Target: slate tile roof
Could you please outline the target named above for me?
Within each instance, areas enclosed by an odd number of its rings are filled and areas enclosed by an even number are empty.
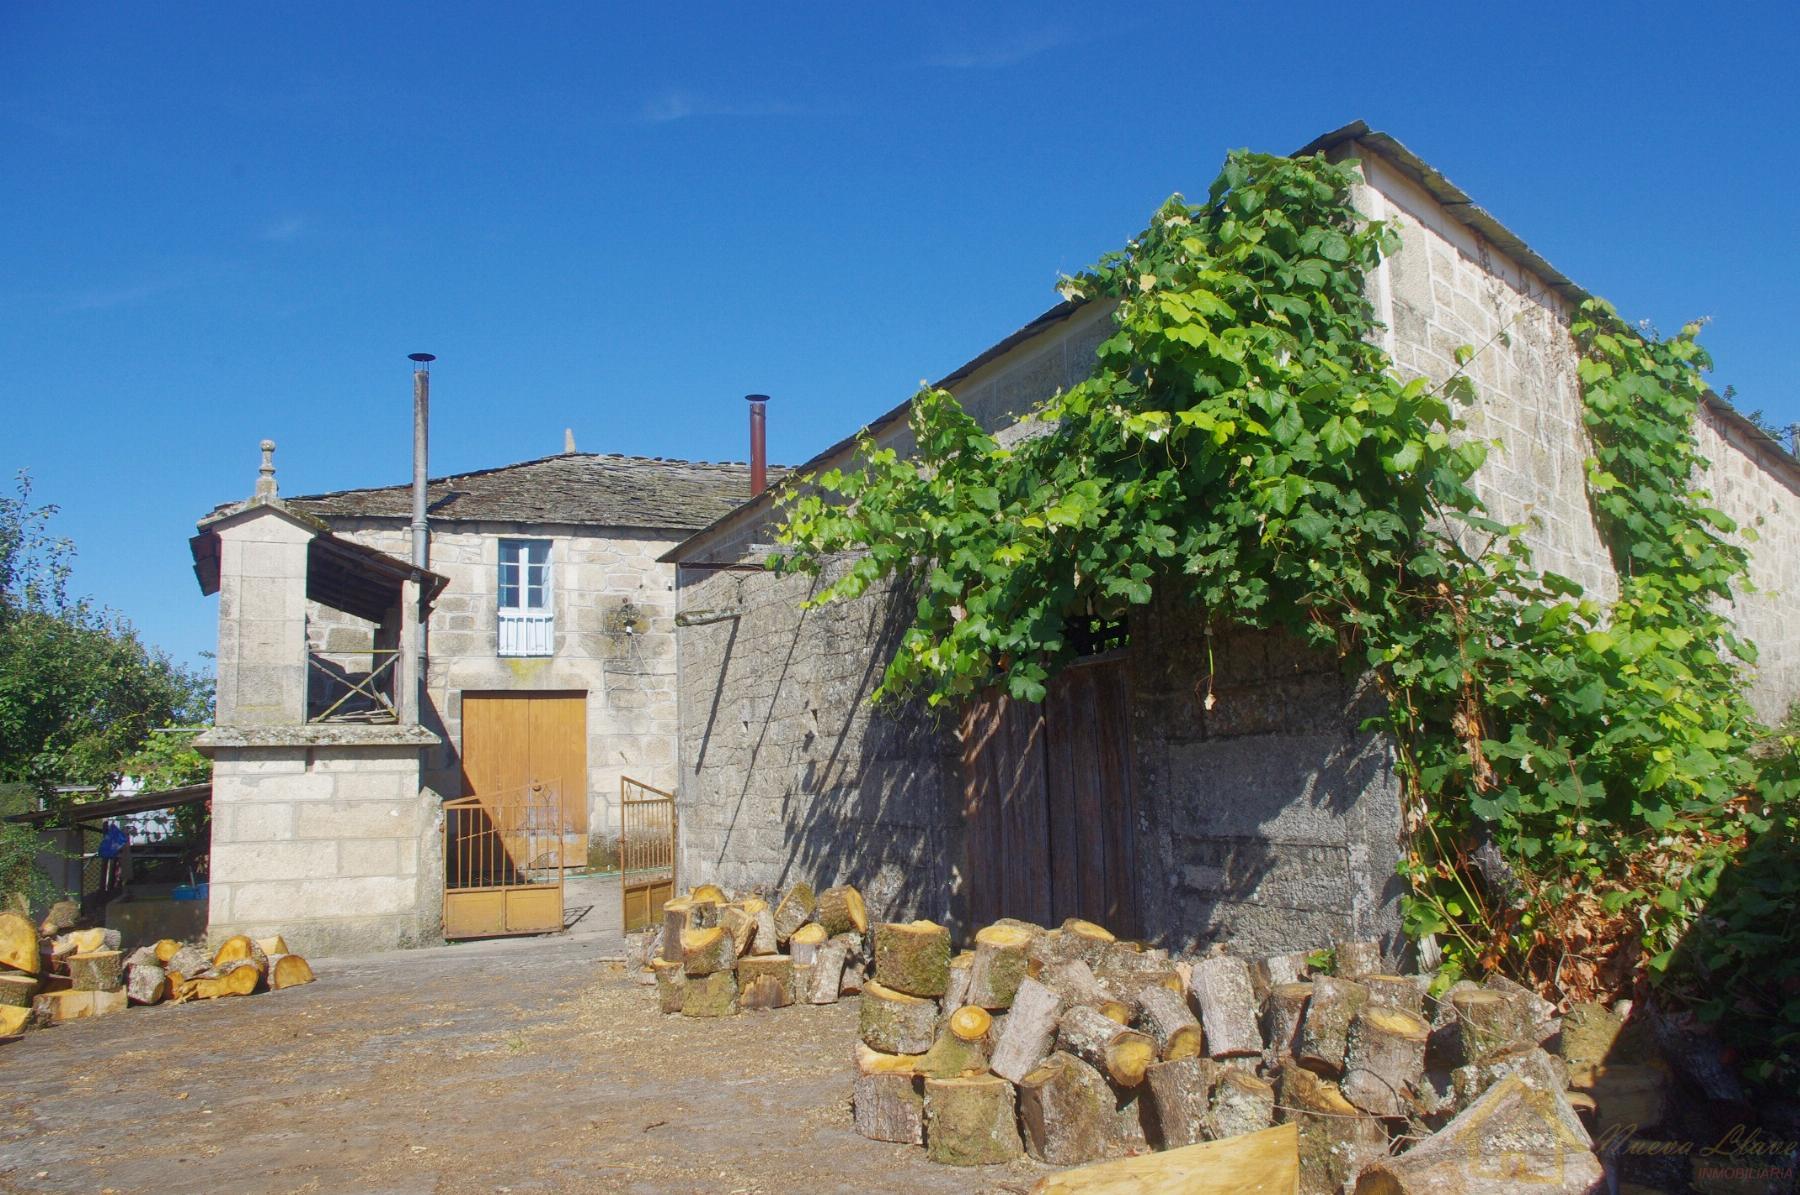
[[[565,524],[652,529],[699,530],[749,499],[749,466],[738,462],[715,463],[590,453],[567,453],[428,481],[428,516],[433,523],[480,521]],[[282,498],[291,509],[329,522],[339,518],[411,518],[411,491],[407,484]],[[772,465],[768,471],[771,483],[784,471]]]

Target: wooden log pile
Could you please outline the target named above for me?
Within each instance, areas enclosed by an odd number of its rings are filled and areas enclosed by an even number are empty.
[[[1570,1092],[1571,1080],[1598,1086],[1597,1064],[1566,1065],[1543,1047],[1562,1041],[1555,1009],[1505,981],[1455,984],[1433,997],[1428,976],[1392,974],[1376,942],[1343,943],[1330,952],[1248,959],[1220,951],[1180,959],[1074,918],[1053,929],[1009,919],[981,928],[960,952],[949,929],[927,921],[871,923],[855,889],[814,890],[801,883],[783,894],[730,899],[698,892],[668,904],[664,929],[638,948],[666,1012],[705,1017],[861,995],[849,1115],[856,1132],[875,1140],[922,1146],[932,1160],[951,1165],[989,1165],[1026,1155],[1053,1166],[1078,1166],[1047,1190],[1129,1190],[1147,1155],[1181,1155],[1225,1141],[1258,1142],[1254,1150],[1191,1156],[1261,1157],[1277,1137],[1288,1146],[1302,1194],[1433,1191],[1437,1195],[1495,1190],[1482,1161],[1512,1150],[1534,1190],[1580,1192],[1600,1173],[1592,1148],[1592,1090]],[[1581,1021],[1607,1028],[1604,1010]],[[720,940],[745,943],[735,955]]]
[[[193,945],[166,940],[125,953],[119,931],[105,928],[77,928],[73,903],[59,902],[38,926],[16,912],[0,913],[0,1039],[12,1038],[27,1030],[113,1014],[131,1007],[239,995],[296,986],[313,981],[313,972],[304,958],[289,951],[280,936],[267,939],[231,938],[210,954]]]

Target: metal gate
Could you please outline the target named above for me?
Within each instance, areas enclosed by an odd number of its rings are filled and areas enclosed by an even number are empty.
[[[444,908],[444,937],[451,939],[557,932],[564,928],[564,892],[561,801],[556,786],[537,784],[490,795],[476,795],[444,803],[443,844],[446,873]]]
[[[626,777],[621,777],[619,847],[624,931],[629,933],[656,925],[661,917],[663,904],[674,896],[676,876],[675,850],[677,825],[674,795]]]

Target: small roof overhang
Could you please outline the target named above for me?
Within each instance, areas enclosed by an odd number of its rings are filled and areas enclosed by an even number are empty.
[[[52,825],[73,825],[103,821],[120,816],[210,801],[212,796],[211,781],[158,792],[136,793],[83,804],[71,804],[60,808],[34,811],[10,816],[6,820],[16,823],[41,826]]]

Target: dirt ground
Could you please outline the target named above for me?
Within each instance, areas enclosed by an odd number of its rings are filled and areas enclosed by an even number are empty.
[[[617,963],[602,961],[618,941],[602,939],[486,943],[323,963],[314,985],[252,997],[148,1008],[34,1033],[0,1048],[0,1189],[9,1192],[161,1192],[210,1189],[256,1192],[460,1193],[467,1192],[1023,1192],[1046,1169],[1024,1160],[1005,1167],[959,1170],[928,1163],[922,1149],[867,1141],[852,1132],[848,1104],[857,1002],[752,1013],[717,1022],[659,1015],[653,989],[630,983]]]

